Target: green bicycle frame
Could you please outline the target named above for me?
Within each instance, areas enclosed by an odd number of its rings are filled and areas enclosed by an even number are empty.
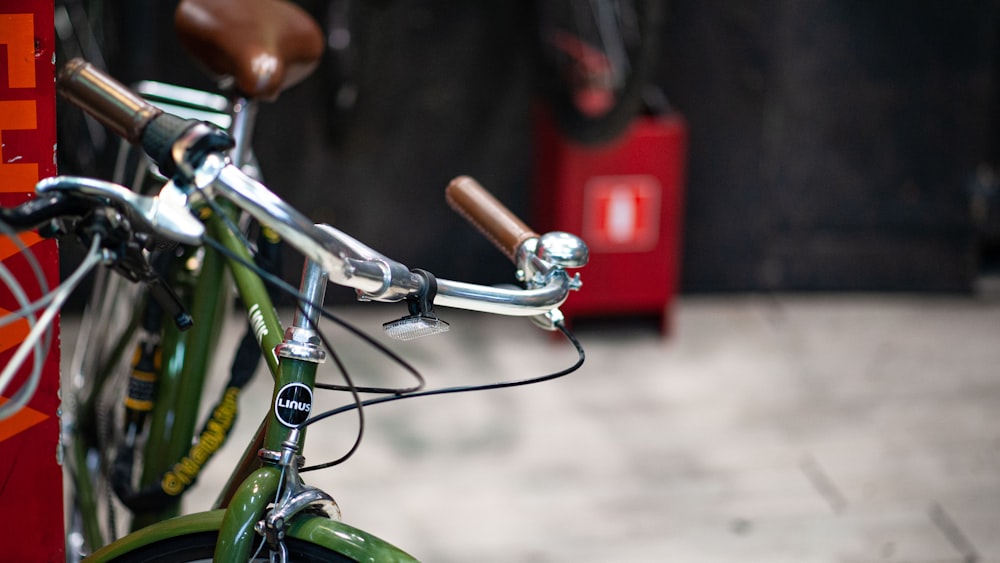
[[[378,538],[349,525],[313,515],[302,515],[287,530],[287,537],[293,538],[321,546],[359,562],[382,563],[410,563],[416,561],[413,557]],[[224,510],[214,510],[176,518],[145,528],[99,550],[89,557],[87,561],[104,562],[125,556],[138,549],[166,540],[219,530],[226,515]],[[240,561],[248,561],[249,555]]]
[[[192,290],[191,313],[196,322],[188,332],[181,332],[168,322],[162,338],[162,368],[157,383],[157,397],[150,421],[147,442],[143,455],[143,472],[139,482],[141,487],[155,486],[165,472],[188,453],[196,429],[204,384],[224,317],[229,296],[224,267],[224,260],[215,252],[206,250],[200,272]],[[136,529],[166,518],[176,516],[180,510],[180,496],[164,511],[137,513],[131,526]]]
[[[200,391],[215,342],[211,335],[218,334],[226,300],[225,265],[231,274],[261,347],[265,361],[275,381],[274,401],[280,389],[289,384],[303,384],[312,389],[315,381],[317,364],[309,361],[277,357],[273,350],[282,342],[283,332],[278,316],[259,276],[234,259],[228,260],[207,248],[201,270],[193,289],[194,301],[192,312],[198,326],[207,327],[189,335],[169,334],[163,338],[164,359],[157,408],[147,449],[171,450],[172,454],[148,453],[143,478],[160,475],[189,448],[194,434],[195,405],[200,401]],[[254,530],[279,492],[282,476],[280,466],[257,459],[257,446],[251,443],[230,479],[233,489],[221,509],[176,518],[180,500],[168,511],[141,515],[136,520],[143,527],[90,555],[93,561],[106,561],[161,540],[209,531],[218,532],[214,561],[246,561],[260,537]],[[360,561],[416,561],[411,556],[378,538],[339,522],[310,513],[302,513],[293,518],[286,530],[287,536],[312,543]],[[206,218],[207,232],[241,260],[250,261],[251,257],[242,240],[228,229],[223,219],[214,215]],[[270,409],[262,425],[263,448],[275,451],[292,435],[292,429],[277,418],[274,409]],[[183,416],[193,421],[181,427],[178,423]],[[166,422],[172,416],[175,420],[172,433]],[[300,451],[305,432],[301,431],[298,438]]]

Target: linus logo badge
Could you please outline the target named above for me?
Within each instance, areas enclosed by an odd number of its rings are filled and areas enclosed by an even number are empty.
[[[290,383],[280,389],[275,400],[274,411],[277,418],[283,425],[294,428],[299,426],[306,421],[312,406],[312,393],[308,386],[301,383]]]

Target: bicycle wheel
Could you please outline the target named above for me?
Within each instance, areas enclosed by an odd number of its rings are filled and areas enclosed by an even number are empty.
[[[218,534],[211,531],[193,533],[166,539],[147,545],[115,559],[116,563],[144,562],[153,563],[203,562],[211,563]],[[354,560],[324,547],[289,537],[285,542],[288,548],[290,561],[301,563],[348,563]],[[266,551],[250,561],[269,561]]]
[[[570,138],[585,144],[605,143],[617,138],[643,109],[644,95],[656,58],[663,7],[662,0],[548,0],[535,3],[537,67],[544,98],[559,129]]]
[[[83,315],[69,370],[65,371],[62,383],[63,409],[63,443],[68,479],[66,512],[67,516],[67,539],[71,561],[79,560],[79,552],[99,547],[125,531],[125,523],[102,469],[110,455],[121,407],[121,397],[127,381],[129,360],[135,339],[134,306],[142,300],[140,288],[105,270],[97,272],[92,294]]]

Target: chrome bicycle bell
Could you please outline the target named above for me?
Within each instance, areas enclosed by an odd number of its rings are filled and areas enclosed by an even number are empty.
[[[544,234],[539,239],[535,251],[536,255],[547,262],[565,268],[578,268],[586,265],[589,259],[589,249],[583,240],[575,235],[569,233],[557,231]]]

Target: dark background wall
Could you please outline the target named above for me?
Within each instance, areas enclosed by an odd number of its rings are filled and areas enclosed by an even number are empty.
[[[978,268],[978,240],[969,206],[978,165],[990,162],[994,129],[996,5],[991,2],[958,2],[831,0],[759,0],[755,1],[675,2],[665,41],[661,82],[690,121],[692,137],[686,232],[685,285],[690,288],[720,290],[757,288],[962,290],[968,287]]]
[[[655,82],[690,124],[690,138],[683,274],[686,291],[837,289],[968,290],[980,269],[985,237],[969,205],[995,198],[995,184],[986,172],[995,155],[996,5],[989,1],[739,0],[673,0],[668,3]],[[260,112],[256,149],[270,184],[293,204],[413,266],[422,266],[450,277],[487,281],[508,280],[509,266],[443,204],[442,187],[456,174],[474,174],[515,210],[530,215],[532,111],[537,85],[530,42],[530,4],[516,1],[374,0],[362,3],[351,33],[356,51],[350,76],[357,85],[357,102],[349,113],[335,110],[344,64],[330,56],[315,75]],[[212,85],[178,48],[169,28],[174,2],[118,1],[108,3],[104,17],[109,68],[124,80],[157,79],[210,89]],[[330,3],[313,1],[304,4],[330,29]]]

